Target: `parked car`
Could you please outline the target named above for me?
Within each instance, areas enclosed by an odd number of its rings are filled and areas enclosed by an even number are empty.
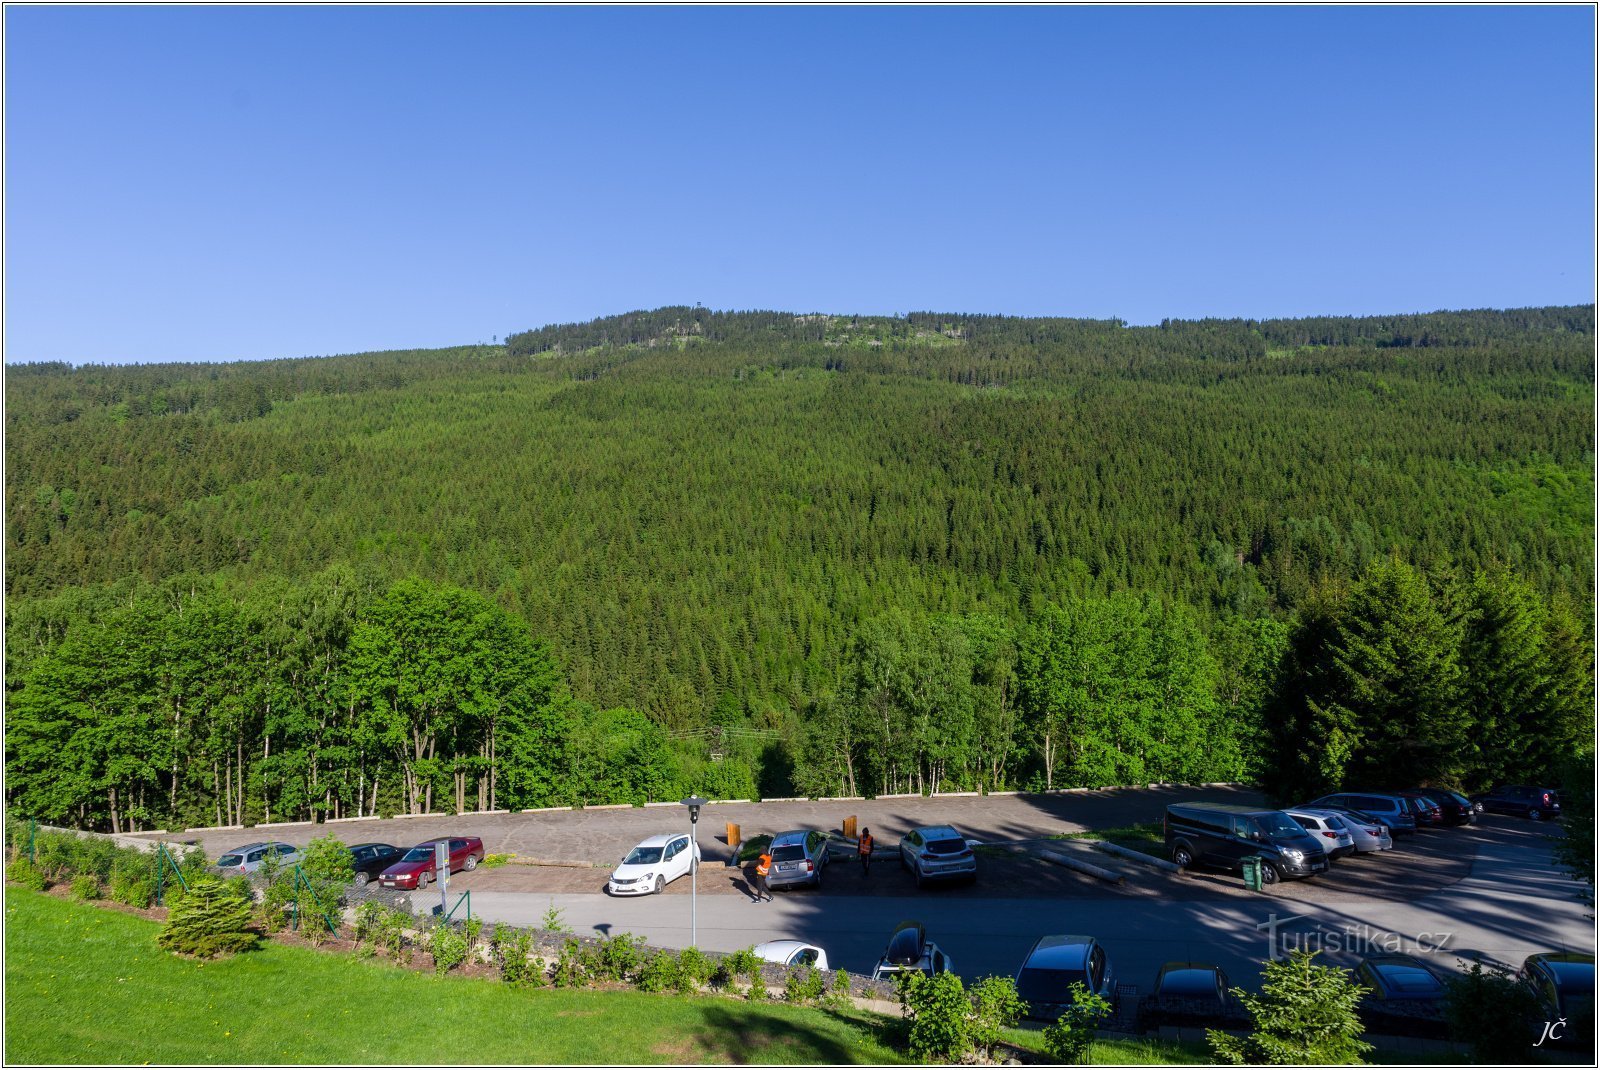
[[[1040,937],[1026,956],[1015,977],[1017,993],[1027,1004],[1027,1018],[1056,1021],[1073,1002],[1071,985],[1082,983],[1090,994],[1110,998],[1114,990],[1113,970],[1105,950],[1090,936],[1053,934]]]
[[[1393,849],[1393,841],[1387,826],[1369,816],[1359,815],[1359,812],[1326,809],[1307,811],[1325,815],[1337,820],[1351,835],[1356,853],[1374,853]]]
[[[1204,863],[1240,871],[1246,856],[1263,857],[1262,879],[1267,885],[1287,877],[1306,877],[1326,870],[1329,865],[1319,845],[1303,827],[1282,811],[1225,804],[1194,802],[1169,804],[1164,820],[1165,842],[1170,858],[1182,868]]]
[[[1392,816],[1373,814],[1350,806],[1313,802],[1295,808],[1298,809],[1320,809],[1339,813],[1354,821],[1382,827],[1391,840],[1400,833],[1397,824],[1402,818],[1414,827],[1414,819],[1409,814]]]
[[[1534,955],[1525,960],[1518,976],[1533,992],[1539,1003],[1543,1020],[1551,1024],[1564,1019],[1566,1024],[1550,1040],[1563,1047],[1592,1051],[1595,1040],[1594,1000],[1595,956],[1586,954],[1549,952]]]
[[[1386,793],[1340,792],[1321,797],[1304,804],[1303,808],[1329,808],[1340,809],[1351,808],[1381,819],[1387,824],[1393,837],[1416,831],[1415,816],[1409,805],[1398,796]]]
[[[902,838],[899,845],[899,855],[902,867],[913,873],[919,888],[930,880],[963,878],[975,881],[977,869],[976,856],[961,834],[950,825],[938,825],[913,829]]]
[[[908,921],[900,924],[892,934],[885,951],[875,967],[872,976],[873,981],[890,980],[899,972],[919,971],[930,976],[953,971],[951,960],[936,943],[928,939],[922,922]]]
[[[830,967],[826,952],[818,946],[797,940],[788,939],[765,942],[754,946],[753,951],[756,956],[765,961],[791,967],[800,966],[810,966],[820,971],[828,971]]]
[[[1337,814],[1327,811],[1305,810],[1288,810],[1288,815],[1309,832],[1329,862],[1355,853],[1354,839]]]
[[[1169,962],[1159,972],[1152,993],[1140,1002],[1140,1028],[1168,1026],[1203,1026],[1219,1028],[1232,1028],[1249,1025],[1249,1019],[1244,1007],[1231,992],[1227,975],[1218,967],[1207,963],[1187,962]]]
[[[767,878],[768,887],[773,888],[806,885],[820,888],[824,868],[829,860],[829,847],[827,834],[816,830],[793,830],[773,836],[767,852],[772,858],[772,866]]]
[[[1404,794],[1417,795],[1430,799],[1439,806],[1444,823],[1450,825],[1460,825],[1473,823],[1476,819],[1476,809],[1474,804],[1465,796],[1451,790],[1439,788],[1421,788],[1405,792]]]
[[[269,858],[275,858],[278,866],[288,866],[300,862],[302,855],[298,848],[286,843],[272,841],[251,843],[231,850],[220,857],[215,865],[224,877],[253,873],[259,870]]]
[[[379,879],[383,887],[420,890],[437,877],[436,844],[444,842],[449,844],[449,869],[451,873],[461,870],[473,871],[485,855],[481,840],[476,837],[451,837],[427,841],[410,848],[398,861],[393,863],[382,872]]]
[[[384,870],[397,861],[405,852],[400,848],[386,843],[361,843],[350,847],[354,868],[354,884],[365,885],[382,874]]]
[[[1521,785],[1498,786],[1491,791],[1470,796],[1475,805],[1480,803],[1483,811],[1525,816],[1534,821],[1558,818],[1561,813],[1559,794],[1555,789]]]
[[[1442,808],[1431,798],[1414,792],[1401,791],[1394,793],[1404,800],[1411,812],[1418,828],[1437,828],[1445,824]]]
[[[1369,1032],[1442,1038],[1447,1031],[1444,1014],[1445,985],[1442,976],[1430,966],[1413,956],[1404,954],[1383,954],[1364,959],[1355,969],[1355,980],[1369,991],[1358,1008],[1363,1022]]]
[[[698,846],[689,834],[670,833],[651,836],[630,850],[610,875],[606,891],[613,895],[638,895],[659,893],[672,881],[690,872],[692,863],[700,857]]]

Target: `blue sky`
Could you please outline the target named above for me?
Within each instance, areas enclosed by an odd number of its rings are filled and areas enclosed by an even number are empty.
[[[1484,8],[384,8],[10,7],[5,10],[5,359],[127,362],[256,359],[487,341],[520,329],[672,303],[850,313],[932,310],[1127,318],[1336,314],[1591,302],[1595,286],[1594,11],[1577,6]]]

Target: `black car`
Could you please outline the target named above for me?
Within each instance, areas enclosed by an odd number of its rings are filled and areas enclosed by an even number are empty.
[[[1446,989],[1443,977],[1431,967],[1413,956],[1402,954],[1384,954],[1365,959],[1355,970],[1355,981],[1369,991],[1359,1006],[1359,1014],[1369,1032],[1424,1037],[1443,1038],[1448,1031],[1444,1011]]]
[[[364,885],[377,877],[388,867],[398,861],[405,851],[393,845],[382,843],[362,843],[350,847],[355,871],[354,882],[358,885]]]
[[[1201,1026],[1219,1028],[1248,1027],[1249,1018],[1242,1004],[1232,995],[1226,974],[1218,967],[1207,963],[1187,962],[1169,962],[1160,969],[1152,994],[1140,1001],[1140,1023],[1142,1028],[1157,1028],[1163,1026]]]
[[[1541,953],[1527,958],[1518,976],[1533,992],[1539,1002],[1544,1022],[1551,1023],[1564,1022],[1557,1032],[1550,1035],[1549,1040],[1562,1047],[1592,1050],[1594,1043],[1594,997],[1595,957],[1580,953]]]
[[[1441,806],[1429,796],[1410,791],[1401,791],[1395,793],[1406,802],[1414,818],[1418,828],[1440,827],[1446,822]]]
[[[1169,804],[1164,821],[1165,842],[1171,860],[1184,869],[1197,864],[1209,864],[1240,871],[1246,858],[1256,856],[1263,859],[1262,882],[1267,885],[1288,877],[1308,877],[1327,870],[1329,864],[1319,843],[1289,815],[1279,810],[1224,804],[1191,802]]]
[[[1491,812],[1525,816],[1534,821],[1558,818],[1562,812],[1558,793],[1555,789],[1524,785],[1498,786],[1491,791],[1471,796],[1471,801],[1479,807],[1481,812]]]
[[[1439,809],[1443,823],[1447,825],[1461,825],[1473,823],[1476,819],[1476,811],[1473,803],[1461,794],[1443,788],[1420,788],[1401,792],[1402,795],[1422,797],[1432,801]]]

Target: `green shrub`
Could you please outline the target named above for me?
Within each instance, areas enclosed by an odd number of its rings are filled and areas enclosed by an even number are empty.
[[[970,1004],[959,977],[951,973],[940,973],[930,977],[918,971],[904,971],[896,976],[897,995],[911,1024],[907,1042],[909,1054],[922,1061],[957,1062],[972,1048],[969,1027]]]
[[[368,900],[356,908],[354,922],[354,939],[357,945],[365,943],[372,944],[376,942],[388,908],[376,901]]]
[[[1501,969],[1485,970],[1481,963],[1473,963],[1466,975],[1446,980],[1445,1014],[1454,1039],[1471,1045],[1473,1062],[1483,1064],[1512,1064],[1530,1061],[1530,1025],[1539,1013],[1538,1002],[1532,991]]]
[[[412,948],[408,932],[413,928],[414,919],[401,911],[384,907],[384,913],[378,934],[378,945],[393,959],[406,963],[411,962]]]
[[[52,884],[68,880],[75,872],[78,853],[79,837],[70,834],[53,832],[38,832],[35,842],[35,864],[47,881]]]
[[[347,845],[331,833],[312,840],[304,850],[299,865],[306,881],[311,887],[320,906],[332,915],[344,902],[344,897],[354,878],[354,861]],[[301,902],[302,914],[312,913],[312,903]],[[303,888],[300,896],[308,899]]]
[[[1096,993],[1090,993],[1082,982],[1074,982],[1068,989],[1069,1001],[1060,1018],[1045,1029],[1043,1035],[1046,1050],[1055,1061],[1068,1064],[1086,1062],[1096,1028],[1112,1009],[1108,1000]]]
[[[225,884],[232,892],[247,902],[253,904],[255,899],[255,889],[248,877],[244,875],[236,875],[226,879]]]
[[[972,1011],[969,1027],[971,1042],[980,1055],[992,1060],[996,1048],[1000,1045],[1004,1030],[1017,1024],[1028,1009],[1017,991],[1014,980],[1008,976],[989,976],[973,986],[969,993]]]
[[[642,992],[662,992],[680,988],[683,975],[679,957],[669,952],[662,951],[647,955],[639,966],[636,977],[636,985]]]
[[[544,964],[542,959],[532,956],[532,935],[522,930],[512,931],[497,923],[489,940],[493,959],[503,982],[513,987],[533,987],[542,986],[544,981]]]
[[[564,943],[552,972],[552,983],[557,987],[579,987],[586,983],[583,949],[576,940],[569,940]]]
[[[470,949],[478,945],[484,925],[484,918],[467,918],[463,924],[463,930]]]
[[[159,945],[177,953],[207,958],[249,950],[255,946],[258,934],[251,928],[251,912],[247,903],[234,894],[219,880],[210,876],[199,878],[184,897],[171,908],[167,922],[158,936]]]
[[[7,865],[7,879],[33,891],[44,891],[48,883],[42,871],[25,857],[20,856]]]
[[[835,973],[827,1000],[829,1005],[841,1009],[851,1005],[851,985],[849,976],[843,969],[839,969]]]
[[[515,855],[508,853],[493,853],[491,854],[486,854],[480,863],[480,867],[485,868],[496,868],[507,864]]]
[[[1260,996],[1234,988],[1251,1016],[1256,1030],[1248,1036],[1240,1039],[1212,1029],[1206,1033],[1218,1061],[1237,1064],[1316,1064],[1343,1065],[1359,1063],[1372,1046],[1359,1039],[1363,1031],[1356,1009],[1365,991],[1343,968],[1317,966],[1313,960],[1319,952],[1295,950],[1285,959],[1266,963]]]
[[[94,873],[82,873],[72,878],[70,885],[70,894],[73,899],[81,901],[93,900],[100,897],[100,880]]]
[[[449,924],[440,924],[430,933],[429,948],[433,956],[436,975],[441,975],[462,964],[468,956],[469,944],[465,935]]]
[[[820,1000],[826,992],[826,981],[823,974],[810,966],[799,966],[789,970],[785,980],[784,997],[786,1001],[799,1004],[811,1003]]]
[[[552,900],[540,923],[540,929],[553,933],[572,934],[572,929],[565,923],[563,912],[554,905]]]
[[[585,964],[588,972],[594,980],[624,982],[633,979],[643,960],[642,940],[628,933],[621,933],[603,940],[588,953]]]
[[[691,947],[679,952],[679,990],[685,992],[692,992],[710,982],[717,969],[716,964],[696,947]]]
[[[109,888],[109,897],[118,902],[140,909],[147,909],[154,901],[154,887],[148,875],[118,871],[113,873]]]

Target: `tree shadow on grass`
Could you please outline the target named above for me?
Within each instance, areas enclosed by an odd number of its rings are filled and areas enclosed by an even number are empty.
[[[825,1034],[807,1023],[747,1005],[737,1011],[715,1006],[705,1008],[702,1025],[690,1040],[697,1051],[684,1051],[676,1061],[724,1061],[735,1064],[799,1063],[845,1064],[862,1062],[863,1054],[850,1044],[845,1036]],[[851,1019],[838,1018],[842,1032],[861,1028],[861,1023]],[[788,1048],[785,1058],[773,1058],[774,1048]],[[671,1055],[679,1054],[664,1048],[654,1054]]]

